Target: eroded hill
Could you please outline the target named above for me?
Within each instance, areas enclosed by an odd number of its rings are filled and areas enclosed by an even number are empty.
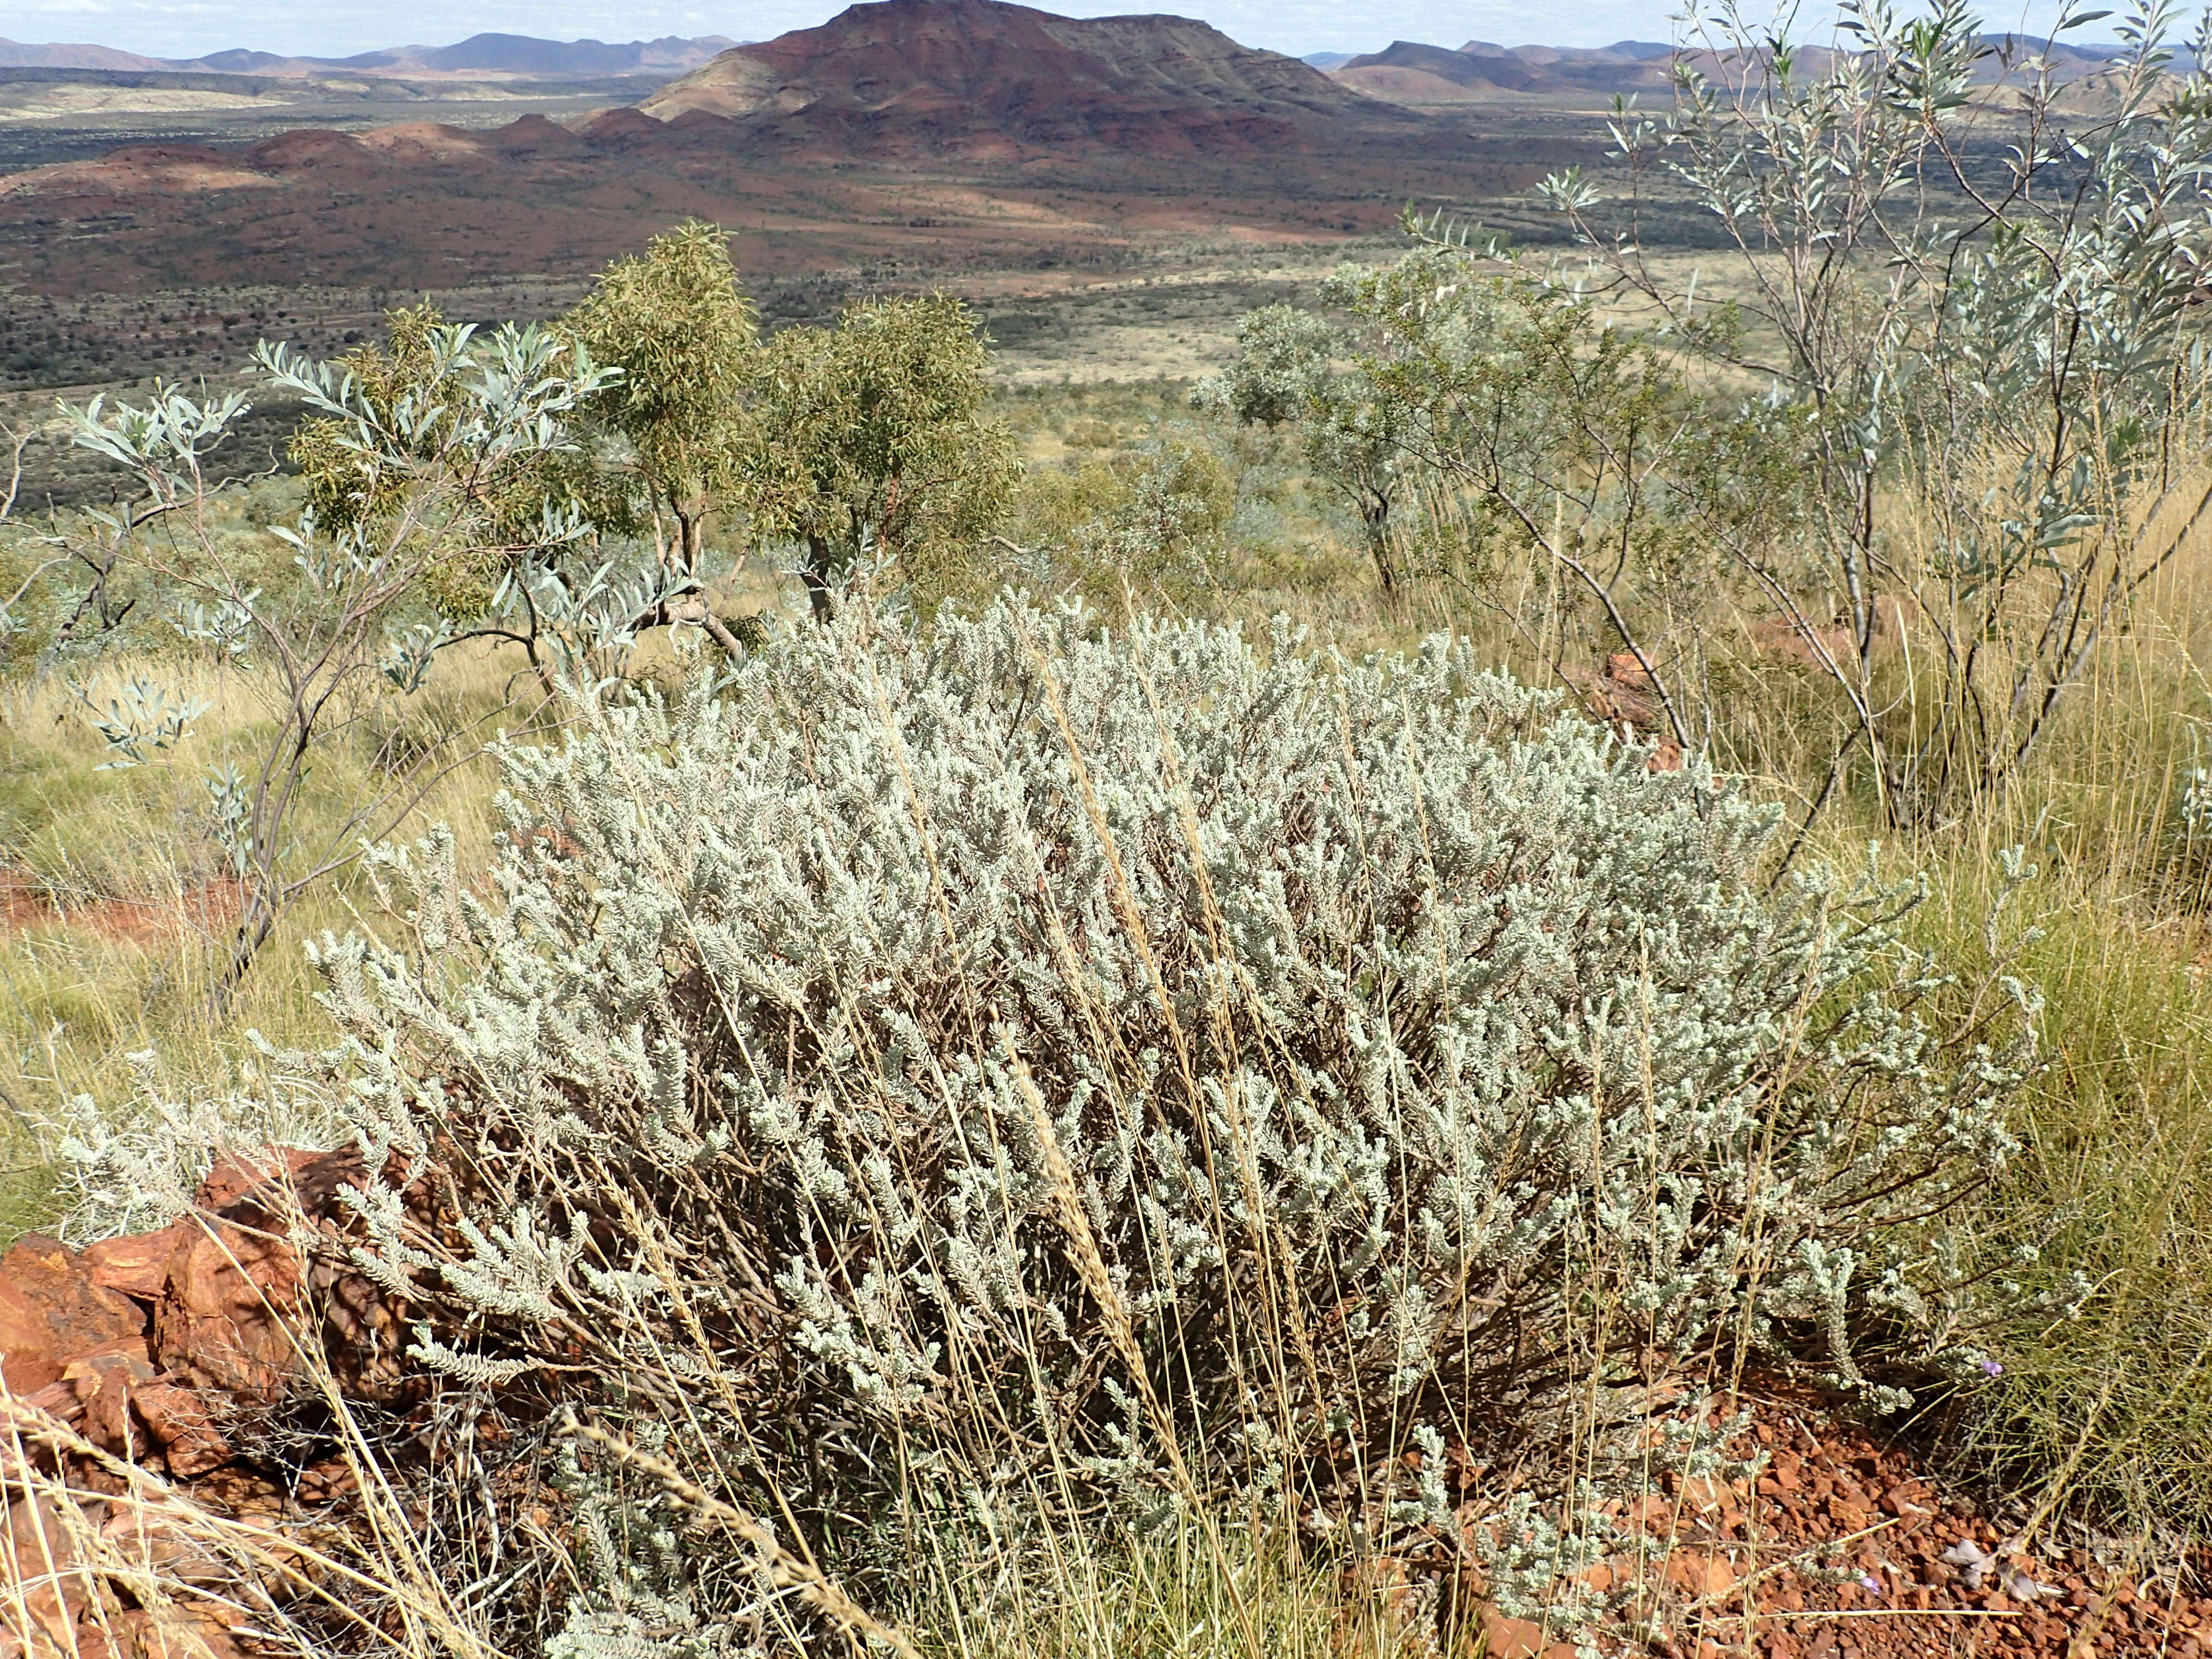
[[[775,273],[893,258],[924,267],[1066,264],[1171,240],[1325,240],[1385,229],[1410,199],[1462,209],[1516,195],[1587,147],[1523,131],[1479,135],[1462,125],[1361,97],[1297,60],[1243,47],[1208,26],[1169,16],[1072,21],[997,0],[889,0],[853,7],[827,25],[727,52],[644,101],[565,124],[531,114],[489,131],[419,122],[355,133],[309,128],[244,146],[156,143],[26,171],[0,179],[0,281],[43,293],[150,289],[233,283],[443,286],[516,273],[585,270],[685,216],[717,220],[743,233],[751,268]]]

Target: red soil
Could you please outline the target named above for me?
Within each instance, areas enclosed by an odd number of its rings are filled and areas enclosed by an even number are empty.
[[[234,926],[242,905],[241,890],[234,878],[222,878],[159,899],[136,900],[102,896],[82,901],[63,898],[27,871],[0,868],[0,932],[55,927],[80,928],[107,939],[144,945],[167,945],[190,933],[216,935]]]
[[[2129,1655],[2202,1659],[2212,1653],[2212,1600],[2199,1563],[2160,1562],[2131,1552],[2125,1541],[2012,1536],[1904,1448],[1821,1413],[1812,1401],[1746,1395],[1751,1426],[1729,1451],[1740,1458],[1763,1452],[1765,1468],[1751,1480],[1668,1478],[1666,1495],[1645,1499],[1636,1515],[1612,1507],[1614,1523],[1652,1540],[1653,1559],[1619,1553],[1583,1576],[1583,1583],[1616,1599],[1616,1618],[1641,1622],[1649,1638],[1601,1640],[1608,1656],[1661,1655],[1671,1659],[1921,1659],[1931,1656],[2005,1659],[2121,1659]],[[1492,1659],[1573,1659],[1559,1633],[1502,1615],[1482,1601],[1480,1580],[1441,1564],[1441,1553],[1402,1557],[1401,1584],[1444,1577],[1443,1589],[1469,1599]],[[1464,1514],[1476,1524],[1482,1507],[1470,1503]]]

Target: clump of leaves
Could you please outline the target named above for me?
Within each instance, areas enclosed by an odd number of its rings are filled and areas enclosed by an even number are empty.
[[[387,340],[362,344],[329,366],[346,385],[358,418],[315,413],[300,423],[289,444],[288,457],[301,477],[313,522],[325,535],[378,534],[403,516],[426,476],[434,473],[448,502],[440,521],[447,534],[410,525],[426,593],[444,617],[457,621],[477,618],[489,608],[501,580],[550,544],[546,520],[581,510],[596,523],[619,529],[629,518],[619,488],[611,488],[578,444],[548,442],[526,448],[469,443],[463,428],[481,416],[483,399],[471,389],[461,367],[470,359],[473,327],[448,324],[434,304],[387,312]],[[562,369],[580,380],[601,378],[586,355],[570,354]]]
[[[801,571],[817,617],[830,613],[832,589],[868,556],[897,560],[910,580],[927,587],[955,574],[947,566],[999,526],[1023,471],[1015,439],[1003,422],[987,416],[988,351],[969,307],[947,295],[860,302],[847,310],[835,330],[792,329],[771,342],[763,371],[762,423],[768,442],[762,533],[793,538],[805,549]]]
[[[653,238],[643,254],[612,263],[564,325],[597,361],[621,372],[592,401],[587,412],[622,441],[657,531],[665,523],[664,556],[689,574],[699,574],[708,516],[718,510],[740,521],[761,506],[769,470],[763,463],[769,440],[761,410],[763,360],[754,304],[743,290],[721,228],[694,221]]]

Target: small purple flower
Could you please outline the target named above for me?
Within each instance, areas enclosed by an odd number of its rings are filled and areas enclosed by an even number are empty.
[[[1883,1588],[1878,1579],[1871,1573],[1861,1574],[1857,1583],[1870,1592],[1879,1595]]]
[[[2001,1364],[1992,1359],[1985,1359],[1981,1362],[1981,1368],[1988,1376],[1994,1378],[2002,1375],[2004,1368]]]

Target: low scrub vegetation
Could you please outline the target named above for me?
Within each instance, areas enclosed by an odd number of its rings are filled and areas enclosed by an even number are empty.
[[[1685,76],[1673,118],[1617,117],[1637,185],[1704,204],[1735,243],[1733,276],[1694,295],[1583,179],[1546,187],[1585,247],[1572,271],[1420,222],[1403,258],[1247,319],[1235,362],[1202,385],[990,391],[988,343],[950,299],[888,299],[763,340],[720,231],[686,225],[620,264],[558,324],[479,334],[418,311],[335,362],[264,348],[264,377],[307,406],[289,478],[224,481],[221,446],[244,411],[181,395],[79,413],[79,439],[140,477],[135,504],[6,531],[6,1086],[26,1126],[17,1213],[88,1240],[168,1223],[222,1158],[277,1140],[355,1150],[343,1268],[385,1311],[380,1394],[323,1358],[254,1409],[265,1444],[349,1464],[374,1538],[283,1627],[303,1651],[410,1620],[421,1650],[688,1655],[845,1640],[972,1653],[1158,1650],[1204,1623],[1224,1651],[1397,1650],[1397,1616],[1342,1590],[1413,1535],[1455,1537],[1492,1610],[1582,1637],[1642,1613],[1582,1570],[1627,1551],[1621,1506],[1735,1455],[1700,1404],[1655,1463],[1649,1401],[1757,1376],[1885,1423],[2001,1486],[2027,1535],[2069,1519],[2186,1540],[2212,1527],[2212,1104],[2203,971],[2212,764],[2201,752],[2209,535],[2199,297],[2212,90],[2172,70],[2162,14],[2135,18],[2121,69],[2072,94],[2030,60],[1992,81],[1979,24],[1954,7],[1908,27],[1877,8],[1822,65],[1751,42],[1736,85]]]
[[[79,1116],[68,1180],[73,1225],[96,1234],[172,1221],[217,1154],[270,1139],[269,1110],[364,1150],[356,1261],[411,1331],[404,1360],[479,1402],[478,1428],[525,1463],[556,1459],[580,1411],[747,1511],[782,1515],[823,1565],[880,1609],[975,1547],[1046,1562],[1081,1528],[1143,1532],[1238,1510],[1308,1528],[1369,1528],[1402,1455],[1453,1443],[1522,1461],[1570,1498],[1578,1483],[1528,1431],[1583,1388],[1748,1364],[1813,1373],[1890,1409],[1924,1383],[1978,1373],[1980,1315],[1943,1226],[2014,1152],[2007,1107],[2033,1054],[2020,988],[1959,986],[1895,934],[1909,893],[1814,880],[1766,896],[1754,884],[1772,817],[1692,769],[1662,774],[1557,702],[1481,672],[1465,647],[1351,666],[1196,623],[1094,636],[1083,614],[1006,604],[920,630],[860,605],[669,708],[595,708],[561,744],[505,750],[507,840],[487,894],[441,836],[375,859],[396,922],[314,945],[342,1048],[272,1059],[264,1088],[231,1101]],[[465,1612],[499,1645],[711,1638],[753,1607],[752,1577],[654,1534],[663,1486],[599,1464],[568,1492],[594,1557],[544,1560]],[[450,1480],[394,1443],[379,1480]],[[469,1525],[514,1537],[528,1485]],[[328,1401],[310,1395],[290,1432],[315,1438]],[[1548,1549],[1534,1515],[1501,1548]]]

